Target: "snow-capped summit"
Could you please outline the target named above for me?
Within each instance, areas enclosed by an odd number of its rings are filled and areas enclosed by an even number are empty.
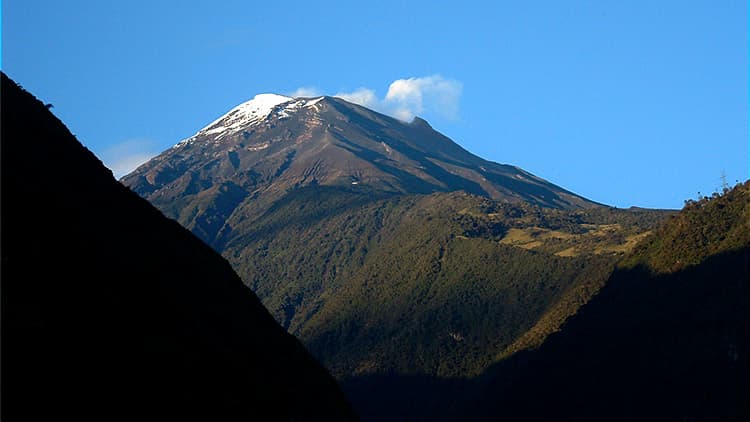
[[[524,201],[545,207],[566,208],[586,208],[593,203],[514,166],[490,162],[472,154],[419,119],[407,123],[335,97],[292,98],[273,94],[263,94],[238,106],[196,134],[141,166],[123,179],[123,183],[155,202],[170,207],[183,203],[180,195],[187,197],[205,191],[205,197],[226,193],[238,202],[255,200],[272,201],[287,190],[306,185],[360,187],[389,193],[423,193],[460,190],[502,201]]]
[[[294,100],[293,98],[276,94],[268,93],[256,95],[253,99],[241,104],[237,106],[202,129],[197,133],[206,135],[224,132],[229,133],[253,123],[265,119],[272,111],[278,105]]]
[[[253,99],[238,105],[200,130],[194,135],[178,143],[175,147],[190,143],[199,137],[210,135],[215,141],[241,131],[265,120],[276,111],[279,118],[289,117],[291,113],[299,110],[304,107],[311,107],[325,97],[305,98],[301,97],[295,98],[271,93],[257,94]]]

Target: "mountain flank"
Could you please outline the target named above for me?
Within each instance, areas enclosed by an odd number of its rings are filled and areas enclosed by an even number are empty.
[[[659,210],[623,210],[601,206],[512,166],[489,162],[474,156],[418,118],[408,124],[336,98],[289,98],[266,94],[242,104],[123,178],[122,182],[211,245],[226,258],[283,327],[299,338],[342,384],[364,418],[373,418],[372,410],[388,402],[389,392],[405,392],[399,385],[382,388],[381,378],[447,379],[479,377],[497,363],[526,350],[537,349],[605,285],[616,264],[671,213]],[[427,418],[435,406],[414,400],[425,413],[410,413],[412,418]],[[446,397],[426,387],[424,393],[438,402],[446,402]],[[391,420],[398,410],[378,417]]]
[[[603,289],[536,352],[504,363],[483,387],[485,404],[493,403],[484,409],[484,415],[505,414],[540,420],[550,417],[568,420],[747,420],[750,415],[750,380],[748,347],[750,339],[750,181],[720,195],[691,203],[661,226],[622,261]],[[548,403],[545,408],[533,405],[538,400]]]
[[[557,330],[546,337],[540,345],[505,356],[474,378],[437,377],[420,374],[375,374],[347,379],[342,384],[364,420],[381,420],[393,414],[403,415],[404,420],[561,420],[565,421],[638,420],[743,421],[750,417],[750,375],[748,350],[750,333],[750,181],[720,196],[691,203],[678,214],[670,217],[622,259],[600,289]]]
[[[449,376],[464,376],[479,373],[506,349],[530,347],[553,330],[604,283],[630,239],[640,236],[664,217],[661,211],[633,211],[596,208],[573,212],[501,203],[461,192],[395,196],[373,201],[371,195],[320,186],[294,189],[269,212],[243,228],[244,235],[227,244],[223,253],[281,323],[300,338],[337,377],[377,373],[407,372]],[[513,244],[516,232],[528,233],[535,243]]]
[[[743,419],[747,414],[747,318],[747,251],[749,240],[747,185],[688,205],[683,211],[610,208],[594,203],[513,166],[487,162],[467,152],[418,118],[408,124],[335,98],[295,98],[264,94],[234,109],[123,178],[123,182],[220,252],[281,324],[298,338],[338,379],[363,420],[680,420]]]
[[[334,380],[295,338],[285,332],[234,272],[228,263],[209,247],[117,181],[95,156],[86,150],[46,107],[2,74],[2,420],[196,420],[353,420],[357,419]]]
[[[409,124],[334,97],[292,98],[269,94],[262,94],[239,106],[124,177],[123,182],[217,249],[233,235],[236,225],[250,216],[264,212],[289,189],[314,185],[357,188],[361,190],[395,194],[422,194],[460,190],[504,202],[525,202],[553,208],[574,209],[590,207],[596,204],[516,167],[487,161],[468,152],[418,118]]]

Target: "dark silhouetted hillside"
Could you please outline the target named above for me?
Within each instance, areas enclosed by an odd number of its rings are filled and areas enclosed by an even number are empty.
[[[597,294],[536,350],[519,352],[495,364],[477,378],[442,378],[397,374],[361,377],[348,380],[343,385],[365,420],[380,420],[390,415],[400,415],[394,420],[477,420],[572,421],[633,420],[664,421],[746,421],[750,415],[750,373],[748,368],[750,256],[750,185],[749,181],[716,198],[691,204],[667,221],[628,255]]]
[[[312,358],[295,338],[285,333],[222,257],[116,180],[97,158],[81,145],[46,107],[2,74],[2,420],[269,420],[350,420],[355,417],[333,378]]]
[[[655,276],[641,269],[616,272],[604,290],[572,320],[558,336],[554,336],[536,353],[503,362],[481,391],[469,400],[491,420],[496,415],[535,420],[668,420],[681,421],[748,420],[748,412],[748,265],[750,253],[745,249],[712,256],[700,265],[667,275]]]

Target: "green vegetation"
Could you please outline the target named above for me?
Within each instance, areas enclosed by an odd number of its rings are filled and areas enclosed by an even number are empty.
[[[582,306],[565,305],[562,297],[527,331],[479,376],[446,378],[425,375],[379,374],[344,380],[344,389],[365,420],[386,420],[396,415],[405,420],[507,420],[624,421],[639,420],[746,421],[750,416],[749,342],[750,232],[747,218],[750,207],[749,182],[712,198],[689,204],[678,214],[665,220],[647,239],[621,260],[621,264]],[[547,332],[546,322],[565,319],[554,333]],[[562,311],[575,309],[574,316]]]
[[[511,419],[547,420],[552,417],[562,420],[747,420],[750,414],[748,371],[750,266],[750,181],[718,195],[689,203],[682,211],[668,219],[623,260],[602,289],[535,352],[514,356],[489,370],[478,382],[483,386],[480,399],[475,394],[471,399],[485,407],[476,413],[483,416],[501,414]],[[539,402],[546,403],[546,409],[534,405]]]
[[[524,419],[550,419],[546,403],[553,403],[569,419],[586,418],[589,410],[607,420],[613,410],[655,404],[640,393],[656,397],[671,386],[680,392],[669,396],[672,404],[687,409],[695,391],[714,398],[689,378],[693,367],[697,378],[719,391],[716,382],[729,379],[715,358],[730,351],[706,320],[720,321],[736,347],[735,310],[747,307],[735,300],[744,282],[736,268],[748,236],[747,186],[689,204],[681,213],[633,208],[626,210],[599,206],[512,167],[484,162],[423,125],[404,125],[336,100],[321,100],[320,108],[247,128],[254,133],[218,141],[203,134],[159,156],[122,181],[221,252],[283,327],[296,336],[344,384],[348,394],[366,415],[388,420],[408,407],[419,411],[403,419],[448,418],[441,405],[457,400],[455,418],[474,419],[467,403],[476,403],[479,414]],[[706,271],[716,273],[726,290],[714,295],[712,283],[705,283]],[[669,413],[663,419],[689,419],[696,413],[680,411],[678,418]],[[699,363],[702,355],[715,360],[704,368]],[[631,411],[630,420],[649,419]],[[688,334],[694,332],[699,337],[693,345]],[[536,390],[544,407],[534,402]],[[246,142],[263,148],[248,148]]]
[[[636,248],[635,252],[621,263],[622,268],[632,268],[637,265],[644,265],[654,272],[661,273],[674,272],[692,265],[698,264],[707,258],[720,252],[740,249],[750,243],[750,180],[731,189],[726,188],[723,195],[715,194],[711,198],[705,197],[697,201],[687,201],[681,213],[671,217],[668,222]]]
[[[478,373],[499,357],[538,346],[601,287],[617,262],[667,214],[659,211],[611,209],[587,200],[513,166],[489,162],[474,156],[421,121],[407,125],[336,98],[324,98],[313,108],[304,108],[283,118],[273,115],[224,138],[204,131],[155,157],[122,181],[222,254],[286,329],[297,336],[338,378],[394,372],[446,376],[467,376]]]
[[[747,263],[746,255],[725,255],[749,246],[747,183],[719,197],[688,204],[680,213],[637,209],[594,208],[589,210],[563,211],[497,202],[460,192],[404,196],[355,195],[335,188],[316,187],[297,189],[252,223],[256,229],[249,236],[228,244],[228,259],[248,276],[268,307],[343,384],[349,396],[364,416],[382,417],[417,409],[413,416],[449,420],[467,414],[481,419],[493,414],[542,420],[550,416],[545,409],[534,407],[534,398],[552,403],[567,417],[607,416],[633,393],[638,398],[627,415],[642,419],[644,409],[653,408],[668,420],[674,407],[683,415],[700,415],[706,408],[721,416],[742,414],[739,398],[746,387],[733,373],[748,359],[741,316],[746,314],[747,273],[738,269]],[[676,389],[661,400],[651,399],[670,387]],[[668,270],[672,276],[649,275],[643,268],[658,274]],[[679,260],[685,264],[680,269],[667,266]],[[602,404],[590,405],[587,396]],[[379,411],[386,402],[390,411]]]
[[[241,214],[258,216],[236,221],[222,238],[223,253],[281,324],[302,340],[311,352],[339,378],[378,373],[407,373],[446,376],[475,376],[500,356],[538,346],[603,285],[615,263],[631,245],[627,240],[652,230],[666,212],[601,208],[572,211],[553,210],[525,204],[507,204],[460,192],[419,195],[391,195],[360,189],[319,186],[296,187],[273,205]],[[539,237],[539,246],[532,248],[507,241],[514,232],[532,230],[556,235]],[[558,253],[576,247],[575,255]]]

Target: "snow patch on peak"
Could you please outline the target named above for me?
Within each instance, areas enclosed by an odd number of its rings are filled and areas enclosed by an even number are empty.
[[[253,99],[239,105],[214,121],[199,131],[199,133],[210,134],[233,130],[248,124],[256,122],[265,119],[272,111],[276,106],[293,100],[293,98],[275,94],[258,94]]]
[[[325,98],[323,97],[319,97],[317,98],[311,99],[306,102],[305,107],[311,107],[318,103],[319,102]]]
[[[283,104],[282,106],[276,108],[275,116],[280,119],[284,119],[290,117],[294,113],[298,112],[303,108],[311,108],[316,111],[320,111],[316,105],[320,101],[325,97],[320,97],[318,98],[296,98],[293,100]]]
[[[212,135],[214,141],[238,132],[246,127],[263,121],[273,114],[277,118],[282,119],[287,118],[301,109],[311,107],[317,111],[316,104],[325,97],[307,98],[294,98],[276,94],[267,93],[257,95],[252,99],[235,107],[197,132],[195,135],[180,142],[175,147],[190,144],[200,136]]]

